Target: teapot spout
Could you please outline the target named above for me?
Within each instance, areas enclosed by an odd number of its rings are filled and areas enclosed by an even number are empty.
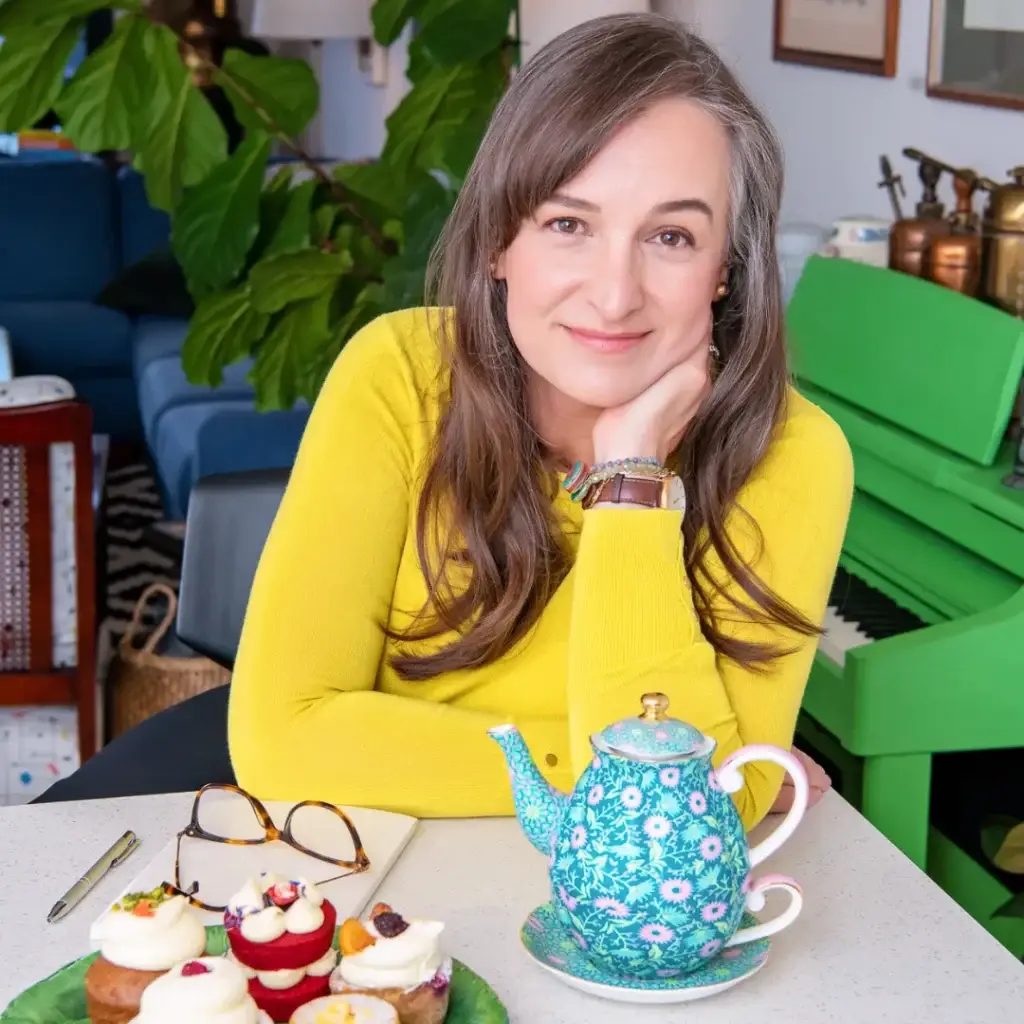
[[[550,785],[537,768],[519,731],[514,725],[503,725],[489,729],[488,734],[501,748],[508,766],[517,818],[524,833],[531,844],[546,856],[550,854],[552,843],[557,835],[569,800],[568,796]]]

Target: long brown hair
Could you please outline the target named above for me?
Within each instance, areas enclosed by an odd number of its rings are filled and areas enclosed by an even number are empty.
[[[766,587],[743,560],[726,532],[726,518],[737,510],[736,496],[762,457],[784,409],[789,380],[783,333],[775,238],[782,187],[782,154],[772,129],[712,48],[680,24],[657,15],[615,15],[587,21],[552,41],[520,69],[500,102],[433,257],[430,291],[444,311],[437,324],[450,379],[418,509],[417,544],[429,591],[428,603],[401,637],[412,642],[453,633],[451,642],[432,654],[408,651],[392,659],[403,677],[415,680],[489,663],[506,653],[529,632],[572,565],[552,503],[557,480],[544,447],[528,418],[524,365],[507,326],[505,284],[493,278],[490,261],[511,244],[523,220],[589,163],[614,131],[664,98],[685,96],[716,116],[732,142],[728,294],[715,307],[714,340],[721,354],[714,385],[674,456],[688,493],[683,525],[685,561],[704,635],[720,654],[750,667],[762,667],[782,652],[778,646],[744,643],[723,630],[712,605],[731,576],[750,600],[731,601],[740,616],[814,635],[816,627]],[[727,579],[709,569],[716,559]]]

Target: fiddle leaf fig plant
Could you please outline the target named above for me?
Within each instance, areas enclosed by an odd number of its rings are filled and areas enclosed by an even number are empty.
[[[23,131],[53,109],[74,146],[85,153],[121,152],[143,176],[149,203],[171,215],[171,247],[195,305],[183,351],[184,369],[191,382],[217,386],[229,364],[248,358],[259,409],[286,409],[300,399],[313,401],[334,359],[354,332],[382,312],[422,302],[426,262],[506,83],[517,50],[509,32],[516,0],[376,0],[371,11],[374,36],[380,45],[391,46],[412,23],[407,74],[411,87],[387,120],[387,138],[379,158],[369,162],[325,167],[307,154],[298,140],[320,108],[319,86],[310,66],[300,59],[254,55],[229,47],[217,65],[194,39],[178,33],[153,0],[0,0],[0,132]],[[113,32],[65,82],[64,68],[90,14],[103,9],[118,13]],[[221,89],[246,134],[231,152],[226,128],[207,97],[209,89]],[[293,158],[271,174],[275,148]]]

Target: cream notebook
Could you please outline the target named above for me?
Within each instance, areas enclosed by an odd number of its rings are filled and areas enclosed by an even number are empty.
[[[317,884],[324,896],[335,906],[339,923],[347,917],[359,916],[411,839],[419,820],[392,812],[344,806],[344,810],[356,828],[370,862],[368,871],[328,881],[342,870],[278,841],[255,846],[228,845],[185,836],[181,844],[181,882],[185,888],[195,881],[199,883],[198,897],[208,903],[221,906],[250,879],[264,871],[277,873],[291,879],[302,878]],[[216,791],[210,791],[202,797],[200,821],[204,829],[221,835],[244,838],[261,833],[250,806],[239,798]],[[350,859],[353,849],[343,822],[329,811],[302,809],[296,819],[295,836],[307,847],[340,859]],[[165,882],[174,883],[174,867],[177,839],[173,837],[121,892],[149,891]],[[283,828],[292,803],[263,802],[277,828]],[[195,909],[206,925],[222,924],[222,915]],[[182,829],[188,822],[173,823]],[[146,850],[144,834],[140,851]]]

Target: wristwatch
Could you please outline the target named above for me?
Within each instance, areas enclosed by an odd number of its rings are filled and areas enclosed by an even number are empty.
[[[666,509],[685,512],[685,488],[679,476],[671,473],[663,478],[640,477],[617,474],[612,477],[595,485],[586,495],[582,503],[585,510],[600,502],[637,505],[654,509]]]

